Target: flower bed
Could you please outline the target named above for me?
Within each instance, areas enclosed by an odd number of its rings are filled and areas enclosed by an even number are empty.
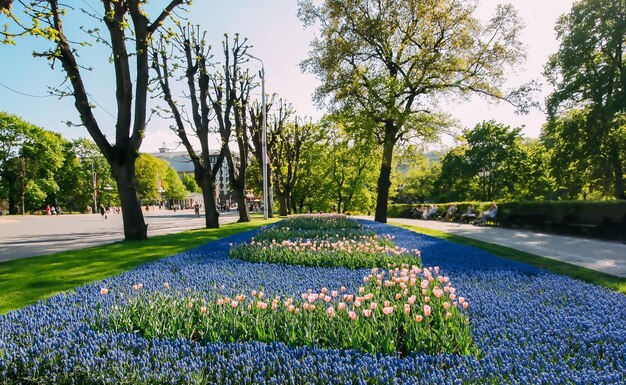
[[[279,242],[259,242],[253,239],[250,243],[245,243],[232,247],[229,253],[229,257],[256,263],[279,263],[318,267],[345,267],[353,269],[362,268],[384,267],[390,264],[404,264],[421,266],[420,250],[410,250],[393,245],[392,236],[361,236],[350,239],[345,238],[336,240],[322,239],[298,239],[294,241],[286,240]],[[259,235],[263,235],[262,231]]]
[[[294,230],[324,230],[332,233],[333,231],[350,229],[353,230],[362,230],[363,226],[356,221],[349,219],[346,215],[338,214],[303,214],[290,217],[280,222],[275,226],[278,228],[288,228]]]
[[[365,231],[364,229],[335,229],[331,231],[324,229],[308,229],[304,230],[300,229],[294,229],[287,227],[270,227],[259,233],[255,238],[256,241],[275,241],[280,242],[286,240],[309,239],[316,239],[339,240],[345,238],[352,238],[362,236],[371,236],[375,235],[374,233]]]
[[[67,384],[148,384],[273,384],[291,383],[308,384],[393,384],[454,384],[618,384],[626,382],[626,296],[592,285],[498,258],[479,250],[412,233],[406,230],[369,222],[366,229],[395,236],[395,243],[402,247],[421,250],[425,266],[440,266],[440,271],[451,279],[459,295],[470,300],[471,335],[480,355],[410,353],[406,357],[309,346],[292,347],[280,342],[258,342],[208,343],[190,342],[189,338],[147,338],[138,334],[92,329],[100,314],[104,320],[137,294],[131,287],[141,282],[146,295],[164,290],[163,283],[168,282],[181,298],[192,293],[233,296],[261,289],[269,298],[293,296],[310,288],[337,288],[344,284],[347,292],[356,293],[368,271],[339,268],[327,269],[275,264],[257,264],[227,259],[229,244],[247,241],[252,234],[238,235],[208,244],[204,247],[153,263],[112,278],[76,289],[75,293],[59,295],[0,317],[0,384]],[[102,288],[109,289],[106,295],[99,294]]]
[[[312,346],[341,349],[354,349],[362,352],[406,355],[412,352],[469,354],[474,351],[468,317],[462,312],[468,308],[468,301],[462,297],[457,297],[448,277],[438,275],[438,268],[422,270],[416,266],[403,266],[388,271],[375,269],[363,279],[367,284],[359,288],[357,293],[347,294],[344,287],[333,289],[321,288],[318,293],[310,290],[297,297],[266,297],[264,293],[254,290],[247,295],[221,296],[207,300],[201,293],[179,297],[168,293],[170,285],[166,282],[164,291],[143,295],[136,284],[133,288],[141,293],[122,302],[108,318],[99,316],[95,326],[97,330],[110,329],[117,332],[136,332],[147,338],[186,338],[204,343],[251,341],[274,342],[279,341],[291,346]],[[108,289],[102,288],[101,295],[109,295]]]

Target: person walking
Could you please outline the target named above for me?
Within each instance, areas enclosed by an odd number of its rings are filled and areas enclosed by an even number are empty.
[[[49,216],[51,215],[51,209],[50,205],[47,205],[46,208],[46,215]]]
[[[106,220],[107,218],[107,212],[103,204],[100,204],[99,207],[99,211],[101,215],[103,220]]]

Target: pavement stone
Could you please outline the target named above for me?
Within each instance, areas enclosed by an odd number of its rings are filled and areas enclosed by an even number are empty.
[[[77,214],[75,215],[45,216],[28,215],[24,216],[0,216],[0,262],[16,259],[78,249],[120,241],[124,239],[122,218],[121,214],[109,214],[105,221],[100,214]],[[204,218],[203,211],[198,219],[192,210],[183,210],[173,211],[156,209],[144,213],[145,220],[148,225],[148,237],[179,232],[186,230],[204,228]],[[239,218],[236,211],[220,213],[220,223],[234,222]]]
[[[503,246],[584,267],[619,277],[626,277],[626,244],[620,242],[606,241],[577,237],[566,236],[533,231],[484,226],[475,226],[468,224],[427,220],[396,218],[388,218],[389,224],[399,223],[417,226],[441,231]],[[373,217],[362,217],[366,219],[373,219]]]

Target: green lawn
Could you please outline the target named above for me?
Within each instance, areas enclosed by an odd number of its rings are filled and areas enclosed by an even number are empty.
[[[199,246],[211,241],[241,232],[251,230],[280,219],[276,219],[265,221],[254,218],[252,223],[235,223],[222,225],[220,229],[203,229],[153,237],[146,241],[140,242],[127,241],[89,248],[9,261],[0,264],[0,314],[7,312],[67,290],[129,270],[141,264],[168,256]]]
[[[535,266],[552,272],[558,274],[567,276],[611,289],[626,294],[626,278],[622,278],[548,258],[528,253],[510,248],[439,231],[425,228],[397,223],[389,223],[392,225],[405,228],[410,230],[456,243],[473,246],[501,257]]]

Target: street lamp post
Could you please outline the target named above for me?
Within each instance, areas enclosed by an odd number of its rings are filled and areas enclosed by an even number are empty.
[[[487,178],[489,178],[491,173],[488,169],[482,168],[478,173],[479,177],[480,177],[483,190],[483,200],[487,200],[489,198],[487,195],[488,188],[487,187]]]
[[[266,112],[265,87],[265,79],[264,64],[261,59],[245,52],[246,56],[261,62],[261,69],[259,73],[261,79],[262,91],[262,137],[261,139],[262,145],[263,191],[263,197],[264,219],[268,219],[268,181],[267,158],[267,142],[266,125],[267,121]]]

